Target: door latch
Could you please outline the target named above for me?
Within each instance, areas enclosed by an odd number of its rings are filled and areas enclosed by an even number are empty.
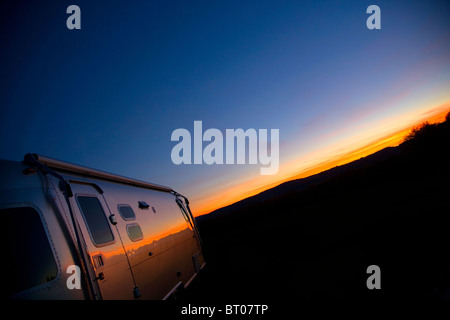
[[[109,217],[109,219],[112,225],[116,225],[117,223],[117,221],[114,214],[111,214]]]
[[[100,272],[96,278],[93,280],[104,280],[104,276],[103,272]]]

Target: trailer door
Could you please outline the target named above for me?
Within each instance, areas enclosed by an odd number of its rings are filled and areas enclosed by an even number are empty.
[[[89,256],[90,262],[95,274],[95,281],[98,285],[100,289],[102,299],[132,299],[136,298],[136,291],[128,260],[115,224],[115,218],[111,213],[103,196],[103,191],[96,184],[78,183],[70,180],[70,184],[74,195],[71,199],[71,204],[73,209],[86,245],[86,250]]]

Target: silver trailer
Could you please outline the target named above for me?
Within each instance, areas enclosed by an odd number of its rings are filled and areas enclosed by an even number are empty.
[[[187,199],[170,188],[72,164],[33,154],[27,154],[22,162],[0,160],[0,217],[2,221],[1,242],[7,249],[1,260],[3,280],[2,292],[3,298],[24,299],[167,299],[175,296],[187,287],[205,265],[199,234]]]

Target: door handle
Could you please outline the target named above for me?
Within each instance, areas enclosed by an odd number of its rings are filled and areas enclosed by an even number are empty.
[[[93,280],[104,280],[104,276],[103,272],[100,272],[96,278]]]

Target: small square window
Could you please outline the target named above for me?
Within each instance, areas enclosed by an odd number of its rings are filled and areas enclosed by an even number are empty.
[[[138,241],[143,239],[143,234],[141,229],[139,225],[135,223],[131,224],[129,224],[126,226],[128,235],[131,241]]]
[[[134,220],[136,219],[135,214],[132,208],[128,205],[118,205],[118,209],[119,213],[123,220],[128,221]]]

